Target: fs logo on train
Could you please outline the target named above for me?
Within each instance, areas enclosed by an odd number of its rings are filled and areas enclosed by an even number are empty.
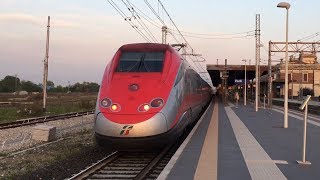
[[[121,129],[120,135],[128,135],[130,131],[133,127],[132,125],[125,125],[124,127],[123,125],[122,131]]]

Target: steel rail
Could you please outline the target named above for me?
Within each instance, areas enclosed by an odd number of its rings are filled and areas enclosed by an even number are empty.
[[[174,145],[169,145],[171,146],[168,146],[160,153],[145,167],[134,179],[135,180],[141,180],[146,178],[147,176],[156,165],[162,160],[172,147]]]
[[[128,179],[139,180],[146,179],[149,175],[154,176],[154,171],[158,166],[162,166],[161,161],[162,163],[164,159],[171,159],[166,156],[171,152],[171,151],[174,146],[173,144],[167,146],[160,152],[122,152],[116,151],[94,164],[77,174],[68,179],[70,180],[79,179]],[[167,163],[170,160],[166,160]]]
[[[93,164],[84,170],[79,173],[74,175],[70,178],[68,180],[80,179],[84,179],[87,178],[93,173],[97,171],[102,168],[105,164],[107,164],[111,162],[120,156],[120,154],[117,150],[106,157],[100,160],[96,163]]]
[[[3,123],[0,124],[0,129],[6,129],[18,127],[23,126],[31,125],[33,124],[46,122],[58,120],[64,119],[68,119],[74,117],[84,116],[87,115],[95,113],[92,111],[82,111],[84,112],[79,112],[69,113],[57,115],[47,116],[31,118],[18,120],[13,122]]]

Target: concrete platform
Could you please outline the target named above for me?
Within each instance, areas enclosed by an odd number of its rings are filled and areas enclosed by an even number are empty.
[[[312,163],[308,165],[300,165],[296,162],[302,160],[303,121],[303,112],[289,110],[289,128],[283,129],[283,111],[281,107],[275,107],[271,110],[261,109],[257,112],[254,111],[254,107],[250,105],[246,107],[240,104],[238,108],[232,106],[224,106],[222,103],[216,102],[210,105],[206,112],[183,144],[157,179],[220,179],[298,179],[320,179],[320,116],[310,115],[308,119],[306,160]]]

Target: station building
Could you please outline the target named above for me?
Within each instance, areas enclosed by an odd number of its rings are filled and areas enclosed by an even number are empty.
[[[296,98],[300,96],[299,93],[301,89],[307,88],[313,90],[315,98],[316,97],[320,96],[320,64],[318,63],[316,54],[307,54],[301,53],[298,58],[290,57],[288,65],[288,78],[289,88],[288,90],[289,98]],[[284,61],[283,61],[273,67],[272,76],[273,85],[272,87],[273,97],[283,97],[284,95],[285,70],[285,65]],[[261,79],[261,83],[267,83],[267,75],[264,75]]]

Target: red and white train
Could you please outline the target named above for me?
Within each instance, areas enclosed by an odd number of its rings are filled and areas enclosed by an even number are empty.
[[[104,73],[97,101],[95,113],[95,123],[94,127],[96,140],[98,144],[107,145],[114,147],[131,147],[148,146],[152,144],[163,144],[180,136],[186,127],[196,120],[197,117],[211,100],[212,94],[212,89],[176,50],[169,45],[163,44],[145,43],[123,45],[116,53],[111,61],[107,66]]]

